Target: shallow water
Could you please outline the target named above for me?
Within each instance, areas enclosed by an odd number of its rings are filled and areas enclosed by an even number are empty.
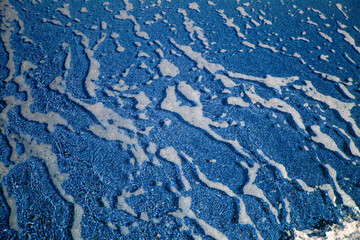
[[[360,69],[360,4],[353,1],[320,2],[298,1],[271,1],[264,3],[256,1],[113,1],[109,2],[87,1],[8,1],[1,1],[0,96],[0,174],[1,178],[0,211],[0,235],[2,239],[298,239],[318,238],[332,239],[358,239],[360,192]]]

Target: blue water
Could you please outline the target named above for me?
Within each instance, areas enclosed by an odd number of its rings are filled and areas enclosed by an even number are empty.
[[[360,1],[315,2],[305,1],[232,2],[226,1],[136,1],[128,3],[124,1],[99,2],[95,1],[10,1],[1,1],[0,94],[0,239],[276,239],[295,239],[298,231],[308,230],[308,236],[325,237],[333,225],[342,225],[345,219],[358,222],[360,199],[360,69]],[[161,70],[161,63],[165,58],[170,65],[168,74]],[[231,85],[216,79],[220,76],[227,79]],[[243,103],[232,104],[229,99],[235,98]],[[185,200],[192,203],[187,208],[183,206]],[[237,78],[233,73],[244,74]]]

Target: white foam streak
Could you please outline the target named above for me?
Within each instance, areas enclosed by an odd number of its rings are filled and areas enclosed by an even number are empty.
[[[356,135],[360,137],[360,130],[357,125],[355,120],[351,117],[351,111],[352,109],[355,105],[355,103],[351,103],[343,102],[337,99],[330,96],[325,95],[317,91],[310,81],[305,81],[306,85],[302,86],[294,85],[295,89],[300,89],[304,91],[306,95],[320,102],[322,102],[326,104],[329,108],[337,111],[341,117],[351,125],[353,130],[354,131]]]
[[[127,11],[121,10],[123,11],[120,11],[119,15],[117,15],[113,16],[117,19],[124,20],[128,20],[132,21],[134,25],[134,29],[135,35],[139,37],[147,40],[150,39],[147,33],[143,31],[140,30],[140,26],[133,15],[129,15]]]
[[[160,156],[168,161],[173,163],[177,165],[180,171],[181,179],[184,185],[186,191],[189,191],[191,188],[191,186],[189,182],[186,178],[183,171],[182,166],[181,160],[176,150],[172,147],[166,147],[168,148],[161,149],[160,152]]]
[[[204,59],[201,55],[201,53],[196,52],[192,50],[190,46],[180,45],[176,43],[172,38],[170,41],[187,56],[191,59],[197,63],[197,67],[201,69],[205,68],[207,70],[211,73],[215,73],[219,71],[225,70],[223,66],[219,64],[211,63]]]
[[[329,173],[329,174],[333,181],[337,191],[341,196],[344,205],[345,205],[352,208],[358,212],[359,214],[360,212],[360,211],[358,207],[354,201],[345,191],[341,189],[337,181],[337,174],[336,170],[332,168],[329,164],[324,165],[327,169]]]
[[[256,81],[264,84],[268,87],[278,90],[278,91],[281,95],[281,87],[287,86],[289,84],[300,79],[296,76],[288,77],[275,77],[268,75],[264,78],[256,77],[243,74],[239,73],[228,72],[228,75],[233,78],[246,79],[244,80]]]
[[[221,17],[225,20],[226,20],[225,25],[231,28],[235,28],[234,29],[236,32],[238,37],[243,38],[241,39],[246,39],[245,35],[240,31],[240,27],[233,23],[234,19],[235,18],[229,18],[224,14],[224,10],[217,10],[217,11]]]
[[[17,218],[17,206],[14,197],[9,195],[5,185],[3,185],[2,189],[6,202],[8,205],[10,209],[9,224],[10,228],[20,233],[22,232],[21,228],[19,226]]]
[[[311,137],[312,140],[318,143],[321,143],[326,148],[341,155],[344,158],[348,160],[350,160],[346,155],[346,154],[341,151],[336,144],[336,143],[331,137],[324,133],[320,130],[320,126],[316,125],[314,125],[310,127],[314,132],[315,134],[316,135]]]
[[[177,12],[182,14],[184,19],[183,25],[184,23],[185,28],[190,34],[190,38],[194,41],[195,41],[194,34],[196,34],[197,38],[202,41],[203,45],[207,48],[209,48],[209,43],[207,39],[204,35],[204,30],[198,26],[196,26],[194,21],[188,18],[188,14],[187,16],[186,10],[178,8]]]
[[[278,218],[278,212],[276,208],[272,205],[266,197],[261,189],[254,184],[257,174],[257,172],[260,167],[259,163],[254,163],[253,167],[249,167],[245,162],[241,162],[241,163],[248,171],[249,180],[243,188],[243,190],[244,194],[253,196],[260,199],[266,203],[269,207],[270,211],[272,212],[276,219],[279,224],[280,222]]]
[[[351,37],[349,33],[343,30],[339,29],[336,31],[344,36],[344,40],[347,42],[360,54],[360,47],[358,46],[356,46],[355,40],[352,36]]]
[[[175,93],[175,86],[169,86],[166,91],[166,97],[161,104],[161,108],[178,114],[186,121],[190,124],[194,126],[204,130],[210,135],[217,140],[227,143],[231,145],[241,154],[245,156],[250,157],[248,153],[245,152],[242,146],[240,146],[237,140],[228,140],[223,138],[212,130],[210,126],[220,127],[225,126],[222,124],[211,120],[211,119],[204,117],[202,109],[203,108],[201,104],[197,103],[197,106],[193,107],[187,106],[186,105],[180,106],[181,102],[177,100]],[[193,96],[199,94],[194,91],[189,84],[186,88],[179,88],[185,96],[189,95]],[[182,83],[183,86],[187,83]]]
[[[249,97],[253,104],[258,103],[262,104],[264,107],[268,108],[272,108],[277,110],[291,115],[293,120],[297,125],[301,130],[302,128],[305,132],[306,131],[305,126],[302,120],[301,116],[297,110],[280,99],[276,98],[272,98],[268,100],[262,98],[258,95],[255,92],[254,88],[252,87],[251,89],[246,91],[246,95]]]

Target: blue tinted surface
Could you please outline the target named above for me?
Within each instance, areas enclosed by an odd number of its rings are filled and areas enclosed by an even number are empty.
[[[343,0],[335,3],[302,1],[269,1],[264,3],[257,1],[82,1],[1,1],[0,94],[0,235],[3,239],[297,239],[303,236],[324,238],[334,224],[340,233],[346,224],[351,223],[356,227],[347,233],[355,239],[360,236],[357,231],[360,199],[360,78],[360,2]]]

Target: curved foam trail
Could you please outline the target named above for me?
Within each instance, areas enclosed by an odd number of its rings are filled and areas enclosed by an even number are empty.
[[[89,39],[84,34],[77,30],[73,30],[74,33],[82,38],[81,42],[82,44],[85,48],[85,52],[90,62],[88,73],[85,79],[85,83],[86,89],[88,93],[91,97],[96,97],[96,95],[95,90],[99,87],[93,82],[99,80],[100,72],[100,64],[94,57],[93,59],[94,53],[94,51],[97,45],[92,49],[89,48]]]
[[[250,18],[250,22],[254,24],[257,27],[261,25],[260,23],[259,23],[255,20],[247,13],[243,7],[237,7],[236,9],[240,14],[241,15],[244,17],[246,17]]]
[[[241,44],[246,46],[252,49],[255,49],[256,48],[255,44],[253,44],[247,41],[243,41]]]
[[[342,118],[352,126],[352,128],[356,135],[360,137],[360,130],[356,124],[356,122],[351,116],[351,111],[352,109],[355,105],[355,103],[346,103],[339,100],[330,96],[325,95],[317,91],[310,81],[305,81],[306,85],[304,86],[294,85],[294,88],[304,90],[305,94],[317,101],[325,103],[329,108],[337,111]]]
[[[331,43],[333,42],[332,38],[326,34],[322,32],[319,32],[320,36],[321,36],[326,40]]]
[[[200,95],[200,93],[196,91],[189,85],[184,82],[179,84],[180,87],[178,89],[184,96],[188,96],[190,99],[197,101],[197,106],[193,107],[187,106],[186,105],[180,106],[181,102],[177,100],[175,93],[175,86],[169,86],[166,91],[166,96],[161,104],[161,108],[178,114],[186,121],[190,124],[194,126],[204,130],[211,136],[217,140],[227,143],[231,145],[241,154],[245,156],[250,157],[250,155],[244,151],[243,147],[235,140],[228,140],[223,138],[212,130],[210,126],[221,127],[227,126],[228,124],[224,125],[220,123],[213,121],[210,119],[203,116],[202,106],[200,100],[194,99],[194,96]]]
[[[135,133],[137,132],[137,129],[133,123],[134,122],[130,119],[123,118],[111,109],[106,107],[102,102],[98,102],[93,104],[89,104],[82,101],[73,97],[71,94],[68,94],[69,99],[84,107],[85,108],[94,115],[104,128],[109,128],[113,126],[127,129]],[[111,120],[112,124],[109,123],[109,120]]]
[[[196,220],[200,226],[201,226],[204,231],[206,235],[210,236],[217,240],[227,240],[228,238],[222,233],[215,228],[206,223],[205,221],[197,217],[194,212],[190,209],[191,205],[191,197],[188,197],[180,196],[178,203],[179,209],[175,212],[171,212],[170,214],[178,218],[181,218],[183,222],[184,221],[184,217],[187,217]]]
[[[123,10],[121,10],[119,14],[120,15],[115,15],[114,18],[122,20],[129,20],[134,23],[134,28],[135,35],[146,40],[150,39],[147,33],[143,31],[140,30],[140,26],[133,15],[129,15],[127,11]]]
[[[195,165],[197,176],[198,174],[199,179],[209,187],[223,192],[227,195],[231,197],[240,198],[227,186],[222,184],[222,183],[210,181],[205,175],[205,174],[201,172],[199,166]]]
[[[360,47],[356,45],[355,39],[347,32],[343,30],[339,29],[336,31],[344,36],[344,40],[348,43],[360,54]]]
[[[243,188],[244,195],[245,194],[250,195],[260,199],[262,200],[269,206],[270,210],[274,215],[279,225],[280,222],[278,218],[278,212],[276,208],[271,204],[264,194],[262,190],[255,185],[254,182],[256,178],[258,169],[261,167],[258,163],[254,163],[253,167],[249,167],[245,162],[241,162],[242,166],[243,166],[248,169],[249,180]]]
[[[347,61],[351,63],[352,64],[356,65],[357,64],[347,53],[343,53],[345,54],[343,55]]]
[[[286,221],[289,225],[291,221],[291,215],[290,215],[291,213],[290,204],[287,198],[284,198],[283,200],[285,205],[285,209],[287,213],[286,217]]]
[[[317,190],[318,189],[322,190],[327,192],[328,195],[332,202],[333,202],[334,206],[336,206],[336,196],[332,187],[330,184],[326,184],[320,185],[313,187],[308,186],[302,179],[296,179],[297,183],[302,187],[303,191],[307,192],[309,193]]]
[[[334,169],[328,164],[325,165],[325,166],[328,170],[329,174],[333,181],[337,191],[341,196],[343,201],[343,204],[354,209],[359,213],[360,211],[358,207],[354,201],[345,191],[341,189],[337,181],[336,176],[337,178],[337,173],[335,169]]]
[[[8,193],[5,185],[3,185],[2,190],[3,190],[3,194],[8,205],[10,209],[9,224],[10,228],[20,233],[22,232],[22,231],[18,224],[17,217],[17,207],[15,199],[11,196]]]
[[[145,161],[150,161],[143,149],[138,143],[137,138],[138,129],[134,125],[132,120],[130,119],[123,118],[111,109],[106,107],[102,102],[98,102],[94,104],[89,104],[85,103],[80,100],[75,98],[69,93],[67,95],[69,99],[82,106],[94,115],[101,125],[96,124],[89,127],[89,130],[99,137],[108,140],[114,140],[121,141],[123,144],[131,146],[131,150],[135,156],[140,166]],[[134,133],[136,135],[132,138],[126,134],[126,130]]]
[[[244,17],[251,17],[245,10],[243,7],[237,7],[236,10],[238,10],[240,14]]]
[[[188,217],[195,219],[203,229],[206,235],[213,237],[214,239],[221,240],[227,240],[228,238],[222,233],[215,228],[206,223],[205,221],[197,217],[196,216],[194,212],[190,210],[188,213]]]
[[[233,197],[239,200],[239,209],[240,207],[239,216],[239,223],[244,225],[248,224],[252,226],[255,230],[259,239],[262,239],[261,235],[254,224],[249,216],[246,211],[246,207],[242,199],[233,192],[229,187],[218,182],[214,182],[208,179],[205,174],[201,172],[199,166],[195,165],[197,175],[199,179],[209,187],[220,191],[231,197]]]
[[[339,84],[339,86],[342,91],[348,98],[356,100],[355,99],[357,98],[352,94],[351,94],[349,90],[348,90],[344,84]]]
[[[8,0],[5,0],[0,2],[0,8],[2,11],[2,21],[0,29],[3,31],[0,35],[5,49],[8,54],[8,60],[6,64],[6,68],[10,71],[8,75],[5,79],[4,81],[6,82],[10,81],[15,73],[15,64],[13,59],[14,55],[14,51],[11,47],[11,36],[15,31],[14,27],[13,26],[13,22],[17,22],[20,27],[18,34],[22,34],[24,31],[24,25],[23,21],[19,18],[18,13]]]
[[[211,73],[216,73],[216,72],[225,70],[225,69],[222,65],[208,62],[208,61],[203,58],[200,53],[193,51],[190,46],[181,45],[177,44],[172,38],[170,40],[173,45],[175,46],[184,53],[184,54],[197,63],[197,67],[201,69],[205,68],[205,69]]]
[[[66,81],[64,80],[68,75],[71,64],[71,49],[67,43],[66,44],[64,43],[62,47],[63,47],[63,50],[68,49],[68,51],[64,64],[65,70],[65,74],[64,72],[63,76],[58,76],[50,83],[49,87],[53,90],[58,91],[63,94],[66,92]]]
[[[73,196],[69,195],[62,186],[63,182],[68,179],[68,174],[61,173],[58,168],[56,155],[52,151],[52,147],[53,146],[41,143],[37,143],[36,139],[31,139],[31,135],[24,135],[20,134],[16,141],[24,145],[25,149],[24,153],[20,156],[16,155],[12,157],[18,157],[19,159],[15,160],[15,163],[19,163],[25,161],[31,157],[39,158],[44,161],[47,168],[52,181],[54,185],[62,197],[67,201],[74,205],[74,218],[71,232],[74,239],[81,239],[81,222],[82,216],[84,212],[82,206],[76,203]],[[9,168],[12,168],[17,165],[14,165]]]
[[[178,85],[178,90],[188,99],[194,102],[199,106],[203,106],[202,105],[200,101],[200,96],[201,96],[200,92],[194,90],[191,86],[192,85],[187,84],[184,82],[180,82]]]
[[[27,96],[27,100],[23,101],[16,99],[12,96],[7,96],[2,99],[7,102],[7,106],[0,115],[6,116],[5,115],[12,107],[17,106],[21,106],[21,115],[28,120],[31,121],[47,124],[47,129],[53,133],[55,125],[60,125],[67,126],[71,128],[68,124],[67,120],[63,118],[57,113],[53,112],[43,113],[38,112],[34,113],[30,110],[30,106],[34,104],[34,100],[31,94],[31,88],[26,84],[23,76],[28,70],[37,68],[32,63],[27,61],[23,61],[21,67],[21,75],[19,75],[14,78],[14,82],[18,84],[19,88],[18,92],[26,92]],[[3,119],[7,119],[5,116]]]
[[[317,136],[312,136],[311,139],[316,142],[321,143],[326,148],[341,155],[344,158],[348,160],[350,160],[346,155],[346,154],[341,151],[336,144],[336,143],[331,137],[324,133],[320,131],[320,126],[316,125],[314,125],[310,127],[314,132],[316,135]]]
[[[267,49],[275,53],[279,52],[280,51],[276,50],[276,48],[268,45],[266,44],[264,44],[260,42],[259,42],[257,46],[261,47],[262,48]]]
[[[329,184],[325,184],[321,185],[315,187],[321,190],[326,191],[334,206],[336,206],[336,197],[333,187]]]
[[[320,185],[313,187],[308,186],[302,179],[296,179],[296,180],[303,190],[303,191],[308,192],[312,192],[318,189],[323,190],[321,191],[326,191],[329,197],[335,206],[336,206],[336,196],[332,187],[330,184],[326,184]],[[287,181],[292,181],[292,180],[288,175],[286,170],[284,166],[270,159],[259,149],[257,149],[257,152],[267,161],[272,165],[278,168],[282,175],[284,179],[289,180]],[[291,221],[290,216],[290,208],[288,200],[286,198],[282,199],[284,200],[285,208],[288,213],[286,220],[289,223]]]
[[[81,225],[82,217],[84,213],[84,211],[82,207],[78,204],[75,203],[74,206],[74,219],[73,224],[71,230],[72,236],[75,240],[79,240],[83,239],[81,236]]]
[[[301,37],[292,37],[289,39],[294,40],[302,41],[309,42],[310,42],[307,38]]]
[[[245,91],[246,94],[250,99],[253,104],[258,103],[262,104],[264,107],[268,108],[272,108],[277,110],[291,115],[293,120],[297,125],[297,126],[305,131],[306,131],[306,129],[301,117],[301,116],[297,110],[285,102],[280,99],[276,98],[272,98],[268,100],[262,98],[258,95],[256,94],[253,85],[249,90]]]
[[[318,13],[319,18],[320,18],[324,20],[328,19],[326,17],[321,11],[317,9],[311,8],[312,11],[316,13]]]
[[[313,72],[320,75],[323,78],[327,80],[328,80],[339,83],[341,82],[341,79],[339,77],[325,73],[314,70]]]
[[[264,17],[260,15],[258,18],[265,24],[270,25],[274,24],[269,20],[265,19]]]
[[[339,3],[337,3],[336,6],[338,9],[345,17],[347,20],[349,18],[345,12],[344,11],[341,4]]]
[[[234,29],[236,32],[238,37],[243,38],[241,39],[246,39],[245,35],[240,31],[240,27],[238,26],[233,23],[234,19],[235,18],[229,18],[224,14],[224,10],[216,10],[223,19],[226,20],[225,25],[231,28],[235,28]]]
[[[132,215],[136,217],[139,215],[137,214],[136,214],[133,208],[126,202],[126,198],[132,197],[133,196],[137,196],[145,193],[144,189],[142,188],[140,188],[133,192],[128,192],[124,189],[122,192],[122,193],[117,199],[117,208]]]
[[[277,161],[272,160],[263,153],[261,149],[257,149],[257,152],[268,162],[275,167],[280,171],[283,178],[287,180],[291,181],[292,179],[288,177],[288,174],[284,165],[276,162]]]
[[[332,126],[337,129],[344,135],[349,139],[349,148],[351,153],[355,156],[356,156],[360,157],[360,152],[359,150],[352,139],[345,131],[345,130],[334,125]]]
[[[298,76],[284,77],[274,77],[270,75],[267,75],[266,78],[261,78],[239,73],[234,73],[227,70],[229,77],[255,81],[262,83],[271,88],[277,89],[281,95],[281,87],[287,86],[289,84],[300,79]],[[180,45],[176,43],[173,39],[170,39],[171,43],[183,52],[187,56],[195,62],[197,63],[197,67],[201,69],[205,68],[208,71],[213,74],[214,74],[220,71],[226,71],[224,67],[220,64],[211,63],[202,57],[201,53],[193,51],[190,46]],[[218,77],[221,77],[221,74],[219,74]],[[231,84],[228,80],[227,83]],[[221,79],[223,78],[218,78]]]
[[[295,76],[289,77],[275,77],[268,75],[264,78],[256,77],[243,74],[239,73],[235,73],[228,71],[228,75],[233,78],[243,79],[253,81],[259,82],[265,84],[267,87],[275,89],[281,94],[281,87],[284,87],[295,81],[299,80],[299,77]]]
[[[71,49],[69,45],[70,44],[63,44],[62,47],[64,51],[67,47],[68,51],[64,64],[64,66],[66,70],[64,76],[65,77],[69,76],[68,75],[68,70],[70,69],[72,57],[71,56]]]
[[[194,21],[188,18],[188,16],[186,12],[186,10],[179,8],[177,11],[177,12],[182,14],[184,19],[183,25],[184,23],[185,29],[189,32],[191,40],[195,41],[195,39],[193,35],[196,33],[197,38],[202,41],[202,44],[207,48],[209,48],[209,43],[207,39],[204,35],[204,30],[201,28],[195,25]]]
[[[180,171],[181,179],[184,185],[186,191],[189,191],[191,188],[191,186],[189,182],[186,178],[183,171],[182,166],[181,160],[176,150],[172,147],[166,147],[168,148],[161,149],[160,152],[160,156],[167,160],[168,161],[173,163],[177,165]]]
[[[308,192],[312,192],[316,190],[316,188],[311,187],[306,184],[302,179],[296,179],[296,180],[302,188],[304,191]]]

